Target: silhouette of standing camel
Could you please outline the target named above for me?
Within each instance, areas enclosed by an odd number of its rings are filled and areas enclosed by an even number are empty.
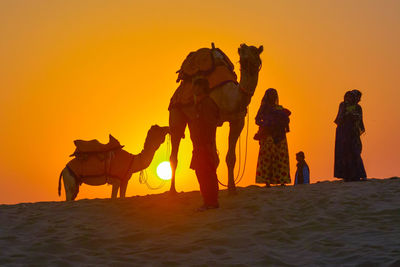
[[[263,46],[258,47],[241,44],[238,50],[240,58],[240,67],[241,75],[239,84],[232,81],[213,88],[209,95],[215,102],[219,109],[220,118],[219,127],[225,122],[229,122],[230,131],[229,132],[229,145],[226,157],[226,162],[228,169],[228,189],[231,193],[236,190],[234,178],[234,168],[236,161],[235,149],[237,141],[241,133],[244,126],[245,117],[247,113],[247,108],[255,91],[258,82],[259,72],[261,68],[261,63],[260,55],[263,50]],[[176,193],[175,184],[175,175],[178,162],[178,152],[181,139],[184,137],[184,132],[189,120],[195,116],[195,109],[194,104],[190,105],[176,105],[170,109],[169,118],[169,122],[171,138],[171,151],[170,160],[172,171],[172,175],[170,193]]]

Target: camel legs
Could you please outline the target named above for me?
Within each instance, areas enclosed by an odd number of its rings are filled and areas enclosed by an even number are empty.
[[[126,191],[128,183],[128,182],[127,178],[126,180],[121,181],[120,186],[120,198],[125,198]]]
[[[175,182],[176,169],[178,164],[178,154],[181,138],[176,137],[171,134],[171,147],[172,145],[170,159],[171,169],[172,173],[171,180],[170,192],[172,193],[176,193]]]
[[[62,176],[65,190],[66,197],[66,201],[73,201],[76,197],[79,191],[79,186],[76,182],[76,180],[74,176],[69,172],[67,168],[64,168],[62,172]]]
[[[171,150],[170,161],[172,172],[171,182],[170,193],[176,193],[175,184],[175,178],[176,170],[178,163],[178,154],[180,142],[183,137],[184,139],[184,134],[186,126],[187,126],[188,118],[181,109],[177,108],[171,108],[169,115],[169,123],[171,139]]]
[[[241,133],[244,126],[244,118],[241,118],[230,122],[229,141],[228,151],[226,157],[226,162],[228,169],[228,191],[232,193],[236,190],[234,178],[234,169],[236,161],[236,157],[235,150],[238,139],[239,138]]]
[[[75,178],[69,171],[67,168],[63,168],[62,175],[65,191],[66,197],[66,201],[73,201],[76,197],[79,192],[79,186]],[[120,190],[120,197],[125,197],[126,190],[127,188],[128,180],[124,181],[114,178],[109,178],[108,181],[112,186],[112,191],[111,198],[117,198],[118,190]],[[96,186],[106,184],[107,182],[107,178],[103,176],[99,177],[95,177],[85,178],[84,181],[85,184]]]
[[[112,184],[112,192],[111,197],[112,199],[116,199],[117,197],[118,191],[120,188],[121,183],[120,179],[113,178],[109,178],[109,183]]]

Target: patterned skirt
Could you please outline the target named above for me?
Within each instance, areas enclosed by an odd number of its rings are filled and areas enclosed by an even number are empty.
[[[272,137],[268,136],[266,139],[260,140],[260,147],[257,166],[256,177],[256,183],[273,184],[286,184],[291,182],[290,175],[289,159],[288,146],[286,136],[282,141],[277,144],[274,143]]]

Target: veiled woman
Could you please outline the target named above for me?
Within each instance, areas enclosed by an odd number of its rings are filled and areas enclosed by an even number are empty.
[[[361,134],[365,132],[363,121],[362,108],[358,103],[361,97],[361,92],[357,90],[345,92],[344,101],[340,104],[338,114],[334,122],[337,124],[336,132],[335,145],[334,177],[341,178],[345,181],[358,181],[366,179],[366,173],[361,155],[362,147],[361,139],[360,138]]]
[[[279,105],[278,93],[273,87],[266,90],[256,117],[256,123],[259,127],[259,130],[254,139],[259,140],[260,147],[257,166],[256,177],[256,183],[264,183],[268,187],[272,184],[277,184],[284,185],[290,182],[290,173],[288,147],[286,136],[286,133],[289,132],[289,116],[291,112]]]

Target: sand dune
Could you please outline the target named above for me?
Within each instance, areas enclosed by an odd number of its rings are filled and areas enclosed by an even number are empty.
[[[180,193],[173,198],[167,193],[155,195],[132,197],[120,200],[98,199],[69,202],[45,202],[10,205],[0,205],[0,265],[73,266],[81,265],[132,266],[185,266],[196,265],[211,266],[232,265],[257,266],[276,265],[319,266],[358,265],[375,266],[400,265],[400,179],[386,179],[354,183],[326,182],[303,186],[264,188],[253,186],[239,188],[237,196],[228,196],[226,191],[221,191],[220,198],[221,209],[202,212],[193,211],[202,203],[199,192]]]

